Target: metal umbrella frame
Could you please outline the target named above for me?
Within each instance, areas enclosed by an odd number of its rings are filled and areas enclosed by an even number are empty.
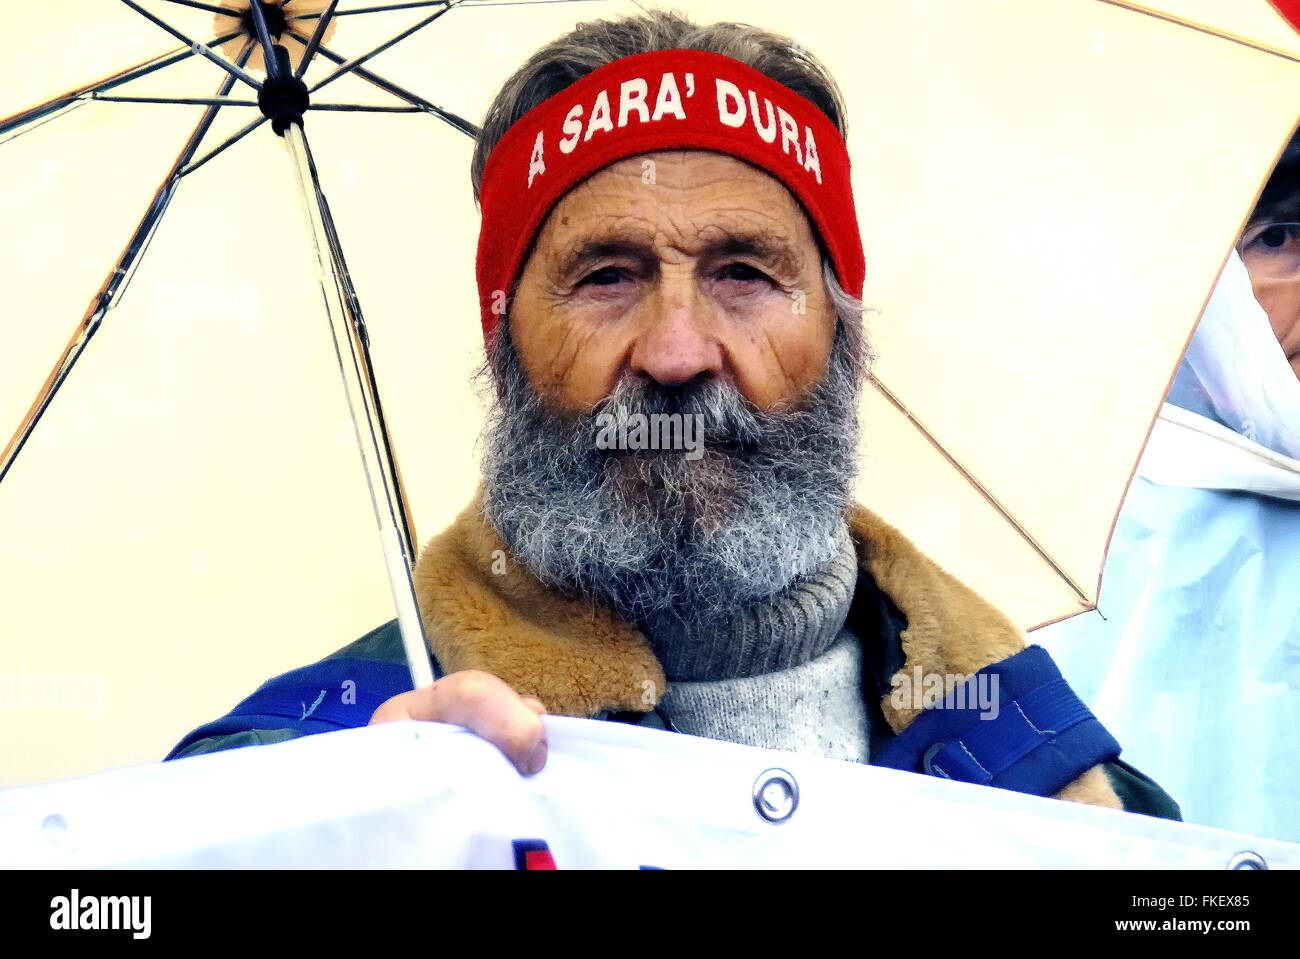
[[[411,577],[418,549],[399,470],[376,381],[366,324],[302,124],[307,110],[429,113],[474,139],[479,133],[477,126],[363,67],[366,62],[469,0],[441,0],[375,5],[339,12],[334,0],[321,12],[293,15],[284,9],[292,0],[271,3],[254,0],[244,10],[184,0],[167,1],[239,20],[242,27],[199,43],[133,0],[120,1],[187,47],[50,100],[0,122],[0,137],[84,100],[207,106],[204,115],[183,147],[118,261],[114,264],[16,432],[0,455],[1,482],[101,325],[118,292],[165,213],[180,181],[268,121],[284,142],[299,195],[328,320],[382,544],[386,569],[415,688],[432,685],[433,675]],[[321,44],[333,17],[436,6],[436,11],[359,56],[347,60]],[[130,97],[110,94],[112,89],[193,56],[202,56],[227,74],[212,97]],[[405,107],[339,103],[311,103],[311,96],[335,80],[351,72],[408,103]],[[201,155],[197,154],[221,107],[257,107],[262,115]],[[302,78],[316,54],[336,62],[337,68],[309,88]],[[251,33],[232,64],[213,49]],[[261,82],[243,69],[258,49],[267,75]],[[294,70],[287,47],[275,40],[287,36],[304,46]],[[257,92],[255,101],[229,96],[237,81]],[[293,28],[293,22],[317,20],[310,38]]]

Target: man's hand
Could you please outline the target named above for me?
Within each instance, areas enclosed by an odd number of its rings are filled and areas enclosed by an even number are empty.
[[[375,710],[369,724],[413,719],[448,723],[463,726],[498,747],[523,775],[532,775],[543,769],[547,756],[547,743],[545,729],[539,717],[547,712],[544,705],[533,696],[521,697],[501,679],[484,671],[466,670],[447,675],[428,687],[403,693],[388,699]]]

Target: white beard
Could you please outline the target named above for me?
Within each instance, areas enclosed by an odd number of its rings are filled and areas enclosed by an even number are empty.
[[[484,436],[485,514],[517,559],[544,583],[610,605],[634,623],[669,612],[688,624],[710,622],[746,604],[775,595],[802,574],[823,566],[832,556],[856,469],[858,366],[845,338],[837,331],[827,374],[806,399],[788,411],[760,413],[733,386],[717,381],[680,388],[624,382],[589,415],[562,418],[544,409],[528,380],[504,323],[492,362],[499,389]],[[702,450],[610,450],[598,448],[599,416],[621,407],[633,412],[703,416]]]

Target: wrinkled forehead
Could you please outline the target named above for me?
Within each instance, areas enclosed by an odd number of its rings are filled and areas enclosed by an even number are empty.
[[[566,194],[551,211],[538,239],[561,273],[575,263],[605,255],[670,252],[692,256],[715,254],[753,256],[783,271],[800,270],[809,256],[821,250],[821,239],[801,203],[782,182],[761,169],[729,155],[707,151],[655,151],[626,158],[605,167]]]

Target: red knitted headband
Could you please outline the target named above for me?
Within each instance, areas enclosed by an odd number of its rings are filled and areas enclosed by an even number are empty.
[[[852,295],[861,297],[866,267],[852,194],[849,159],[844,142],[831,122],[813,103],[741,62],[717,54],[688,50],[670,50],[634,55],[603,66],[531,110],[508,130],[486,160],[480,194],[482,216],[476,268],[485,341],[505,311],[507,295],[533,238],[555,203],[583,178],[624,157],[665,149],[699,148],[728,154],[752,163],[781,181],[801,202],[825,241],[841,286]]]

